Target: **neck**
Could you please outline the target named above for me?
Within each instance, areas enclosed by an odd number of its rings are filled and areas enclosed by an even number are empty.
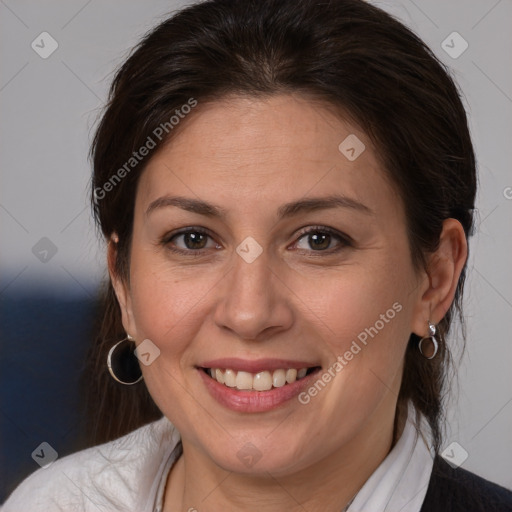
[[[394,409],[392,414],[385,415],[379,414],[370,419],[351,441],[335,452],[302,470],[289,475],[276,477],[268,472],[256,475],[239,474],[224,470],[183,438],[183,454],[168,476],[164,507],[164,512],[216,510],[244,510],[250,512],[260,512],[262,508],[270,512],[286,511],[297,512],[307,510],[313,512],[341,512],[388,454],[401,434],[405,423],[401,417],[395,427]]]

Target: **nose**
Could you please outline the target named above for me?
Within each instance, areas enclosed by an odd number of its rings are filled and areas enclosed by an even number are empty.
[[[293,322],[293,312],[290,301],[292,293],[278,276],[278,269],[269,264],[269,259],[264,250],[261,255],[253,261],[249,263],[235,252],[233,266],[226,276],[222,287],[221,298],[217,305],[214,317],[216,325],[233,333],[240,339],[255,341],[261,341],[281,331],[289,329]]]

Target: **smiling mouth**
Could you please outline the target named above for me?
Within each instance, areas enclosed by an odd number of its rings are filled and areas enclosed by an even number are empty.
[[[254,391],[261,392],[283,387],[300,380],[320,370],[320,366],[315,367],[294,369],[295,368],[268,370],[255,373],[230,369],[210,368],[201,368],[208,376],[217,382],[227,387],[243,391]]]

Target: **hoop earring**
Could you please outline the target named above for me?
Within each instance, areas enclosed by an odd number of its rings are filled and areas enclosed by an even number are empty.
[[[428,321],[429,329],[429,336],[423,338],[419,340],[418,347],[420,352],[425,358],[430,360],[434,358],[438,351],[439,346],[437,341],[435,337],[437,331],[435,325]],[[430,357],[424,353],[422,349],[422,342],[428,339],[430,339],[434,348],[433,353]]]
[[[126,338],[116,343],[109,351],[107,358],[107,365],[110,375],[118,382],[125,385],[132,385],[137,383],[142,380],[143,376],[135,352],[136,347],[133,338],[128,334]],[[126,341],[130,342],[128,345],[122,346]]]

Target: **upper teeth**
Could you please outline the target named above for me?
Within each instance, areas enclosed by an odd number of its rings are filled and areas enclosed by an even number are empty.
[[[210,368],[207,372],[211,377],[220,383],[239,390],[246,390],[267,391],[275,387],[281,387],[288,383],[292,383],[299,379],[303,378],[307,372],[308,368],[296,369],[279,369],[272,371],[264,371],[254,374],[248,372],[229,369],[224,370],[216,368]]]

